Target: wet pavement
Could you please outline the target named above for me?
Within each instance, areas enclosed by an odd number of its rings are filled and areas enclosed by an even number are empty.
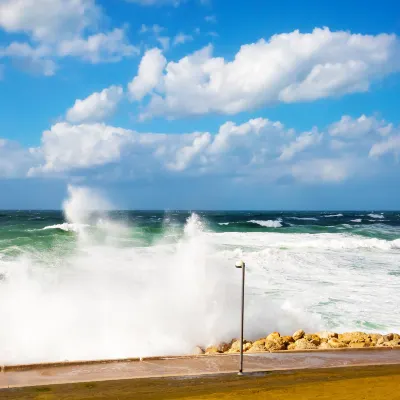
[[[192,376],[208,374],[230,373],[238,371],[239,355],[225,355],[147,359],[140,361],[116,361],[82,364],[54,366],[36,366],[19,369],[8,369],[0,371],[0,388],[29,386],[110,380],[175,376]],[[260,353],[244,355],[244,372],[288,370],[311,368],[320,368],[377,365],[400,364],[400,349],[368,350],[351,350],[343,351]]]

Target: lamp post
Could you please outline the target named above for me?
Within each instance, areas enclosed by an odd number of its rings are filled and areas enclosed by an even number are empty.
[[[241,308],[241,325],[240,346],[240,364],[239,371],[238,375],[243,375],[243,352],[244,320],[244,299],[245,277],[245,263],[241,260],[236,262],[235,267],[236,265],[236,268],[242,269],[242,277]]]

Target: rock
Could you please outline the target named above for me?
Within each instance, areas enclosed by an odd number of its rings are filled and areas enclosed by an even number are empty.
[[[365,342],[360,342],[352,343],[353,342],[349,343],[348,347],[353,348],[359,348],[370,347],[368,346],[370,345]]]
[[[293,343],[290,343],[287,348],[287,350],[294,350],[296,349],[296,345],[294,341]]]
[[[295,341],[292,336],[282,336],[281,338],[283,341],[287,346],[291,343],[294,343]]]
[[[304,339],[305,339],[310,342],[318,346],[321,344],[321,340],[319,336],[317,335],[310,334],[306,334],[305,336],[304,334]]]
[[[317,349],[317,346],[303,338],[301,339],[299,339],[294,343],[295,347],[294,345],[295,350],[304,350],[313,349]]]
[[[300,329],[301,330],[296,331],[292,336],[295,341],[299,340],[299,339],[303,338],[303,337],[305,334],[304,330]]]
[[[326,339],[328,340],[332,338],[338,338],[338,334],[333,332],[325,331],[321,331],[323,332],[319,332],[315,335],[317,335],[322,339]]]
[[[264,346],[265,341],[263,342],[259,341],[255,341],[257,342],[254,342],[248,351],[248,352],[252,353],[253,352],[264,352],[266,351],[265,344]]]
[[[266,340],[265,342],[265,346],[266,350],[270,351],[285,350],[286,350],[287,347],[285,343],[282,338],[278,337],[277,339],[273,340]]]
[[[387,345],[391,347],[395,347],[400,346],[400,340],[392,339],[394,340],[392,340],[388,342],[387,341]]]
[[[328,342],[322,342],[319,346],[318,348],[323,350],[327,349],[331,349],[332,347],[330,346]]]
[[[240,340],[237,340],[233,341],[230,348],[227,352],[230,353],[239,353],[240,351]],[[245,351],[251,348],[252,343],[245,340],[243,342],[243,351]]]
[[[230,344],[225,342],[221,342],[217,347],[218,352],[221,353],[227,352],[229,350],[231,346]]]
[[[400,340],[400,335],[395,333],[394,335],[393,333],[393,339],[391,340]]]
[[[386,336],[388,340],[388,341],[392,341],[394,338],[394,334],[392,333],[387,334]]]
[[[196,346],[195,349],[194,349],[192,354],[195,355],[201,355],[205,353],[204,349],[199,346]]]
[[[206,348],[205,353],[206,354],[214,354],[219,353],[218,348],[215,346],[210,346]]]
[[[386,335],[384,335],[380,337],[377,342],[376,345],[382,347],[382,346],[386,346],[389,341],[390,341],[388,336]]]
[[[274,332],[270,334],[266,337],[266,340],[275,340],[279,338],[280,338],[280,334],[278,332]]]
[[[376,345],[378,341],[382,336],[383,335],[377,334],[370,334],[369,337],[371,341],[372,345]]]
[[[336,338],[332,338],[328,340],[328,345],[332,348],[342,348],[347,347],[346,344],[346,343],[340,341],[340,340]]]
[[[338,337],[339,341],[340,341],[347,344],[352,343],[361,343],[365,342],[369,345],[371,342],[371,340],[368,334],[361,332],[345,332],[347,333],[339,334]]]

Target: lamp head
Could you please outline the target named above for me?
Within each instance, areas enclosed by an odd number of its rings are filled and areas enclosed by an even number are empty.
[[[240,260],[238,260],[235,265],[236,268],[244,268],[245,266],[245,265],[244,261]]]

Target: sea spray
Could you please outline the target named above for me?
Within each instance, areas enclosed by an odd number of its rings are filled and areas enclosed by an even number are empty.
[[[215,239],[206,228],[201,218],[194,213],[189,217],[182,232],[172,242],[169,238],[169,222],[165,223],[164,236],[145,246],[132,232],[135,228],[126,223],[116,222],[108,217],[109,203],[97,194],[86,188],[69,187],[69,198],[63,203],[67,226],[81,227],[65,233],[74,237],[73,245],[61,242],[45,253],[26,253],[17,259],[1,260],[0,271],[5,277],[0,284],[0,319],[2,323],[0,331],[0,363],[5,364],[182,354],[189,354],[196,345],[206,345],[237,337],[239,324],[240,277],[233,265],[241,251],[226,252],[216,248]],[[249,290],[246,299],[246,337],[254,338],[268,330],[278,329],[289,332],[300,326],[316,330],[320,321],[300,308],[301,300],[295,309],[289,300],[271,302],[267,296],[250,296]],[[249,262],[248,276],[257,275],[257,266]],[[170,226],[176,236],[176,226]]]

